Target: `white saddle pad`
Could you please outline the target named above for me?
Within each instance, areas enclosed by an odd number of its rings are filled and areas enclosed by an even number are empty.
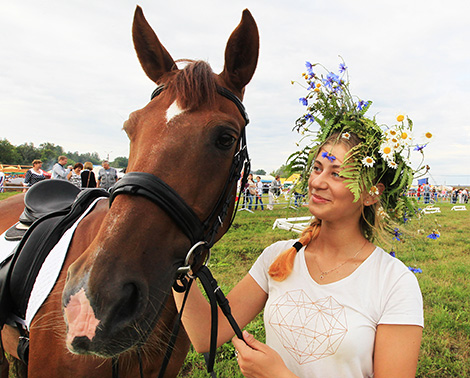
[[[101,197],[94,200],[83,214],[77,220],[70,229],[67,230],[59,241],[50,252],[43,264],[35,281],[28,303],[25,319],[20,319],[16,318],[15,321],[19,321],[29,329],[32,321],[37,312],[44,302],[54,286],[62,268],[71,240],[76,229],[81,220],[91,211],[99,200],[108,198]],[[0,237],[0,262],[9,256],[19,241],[6,241],[3,233]]]

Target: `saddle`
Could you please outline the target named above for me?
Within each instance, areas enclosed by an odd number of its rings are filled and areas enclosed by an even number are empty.
[[[14,241],[21,240],[29,227],[37,220],[48,214],[69,209],[77,196],[80,192],[79,188],[67,181],[59,180],[44,180],[36,184],[29,189],[24,198],[25,208],[19,218],[19,222],[10,228],[5,235],[6,240]]]
[[[103,197],[109,197],[109,193],[102,189],[86,189],[81,191],[72,184],[65,181],[53,180],[47,180],[36,184],[50,183],[39,190],[33,195],[29,196],[27,207],[21,216],[31,216],[36,218],[24,234],[14,251],[0,264],[0,329],[12,318],[25,319],[28,302],[37,276],[48,254],[65,233],[96,198]],[[71,201],[74,190],[69,187],[72,186],[78,190]],[[61,189],[68,192],[59,194]],[[51,203],[57,201],[59,196],[58,203]]]

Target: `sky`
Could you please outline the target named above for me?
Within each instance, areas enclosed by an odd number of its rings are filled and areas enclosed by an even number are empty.
[[[14,145],[50,142],[63,147],[65,151],[97,152],[103,159],[129,155],[129,142],[121,126],[130,113],[145,106],[155,86],[141,69],[132,44],[131,27],[136,4],[141,6],[147,19],[161,41],[174,59],[188,58],[208,61],[217,74],[223,69],[223,55],[227,39],[240,20],[243,9],[248,8],[257,22],[260,34],[260,54],[257,70],[246,90],[244,102],[251,121],[246,132],[253,170],[262,169],[269,173],[286,163],[288,156],[299,148],[295,144],[301,137],[291,129],[305,108],[298,102],[307,92],[299,85],[290,82],[300,80],[306,61],[321,63],[330,70],[336,72],[342,56],[348,68],[352,92],[365,100],[374,101],[368,113],[380,124],[394,125],[397,114],[407,114],[413,121],[416,138],[428,131],[435,136],[425,150],[426,163],[431,167],[428,177],[432,184],[470,185],[470,73],[468,69],[470,57],[470,2],[463,0],[448,2],[429,0],[397,0],[392,2],[377,0],[293,0],[259,0],[245,1],[185,0],[171,1],[142,0],[138,3],[127,0],[78,1],[48,0],[43,2],[24,0],[0,3],[0,139],[6,139]]]

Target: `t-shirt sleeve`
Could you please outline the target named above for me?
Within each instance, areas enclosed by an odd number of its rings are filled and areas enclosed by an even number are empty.
[[[417,279],[413,273],[409,271],[404,271],[393,284],[392,282],[383,303],[384,308],[378,324],[385,324],[417,325],[422,327],[424,326],[423,309],[423,301],[422,296]]]
[[[266,293],[269,293],[269,285],[270,277],[268,272],[269,268],[272,263],[280,253],[287,249],[292,245],[294,241],[281,241],[273,244],[266,248],[258,258],[253,265],[249,272],[251,276]]]

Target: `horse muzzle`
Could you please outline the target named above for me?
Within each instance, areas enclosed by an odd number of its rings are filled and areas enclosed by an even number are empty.
[[[67,326],[66,343],[68,349],[74,354],[92,354],[104,357],[110,357],[115,356],[145,342],[157,320],[162,306],[154,303],[149,303],[148,286],[139,278],[132,279],[128,277],[124,279],[104,282],[94,291],[89,279],[90,275],[86,273],[77,285],[72,278],[67,282],[63,294],[63,308],[65,320]]]

